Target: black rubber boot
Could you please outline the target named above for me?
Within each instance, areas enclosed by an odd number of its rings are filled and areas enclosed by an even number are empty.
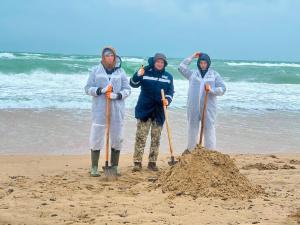
[[[156,166],[156,162],[149,162],[148,165],[148,169],[152,170],[153,171],[158,171],[158,167]]]
[[[141,162],[134,162],[134,167],[132,171],[135,172],[140,172],[142,168],[142,166]]]
[[[96,150],[96,151],[91,150],[91,163],[92,161],[91,175],[92,177],[96,177],[99,176],[98,165],[99,158],[100,154],[100,150]]]
[[[111,148],[111,164],[112,168],[114,171],[116,175],[120,176],[121,174],[118,170],[119,158],[120,154],[120,150],[117,150],[113,148]]]

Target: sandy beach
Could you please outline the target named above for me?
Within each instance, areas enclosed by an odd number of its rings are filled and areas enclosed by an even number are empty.
[[[46,156],[0,155],[0,224],[225,224],[229,225],[242,224],[297,224],[297,217],[288,217],[299,209],[300,195],[299,185],[300,175],[300,154],[231,154],[230,158],[234,161],[241,173],[255,185],[260,185],[264,188],[266,193],[255,198],[244,199],[205,197],[200,197],[185,195],[172,195],[168,192],[163,193],[160,188],[152,189],[150,188],[168,167],[169,154],[160,154],[158,164],[161,169],[157,172],[150,171],[144,166],[141,172],[131,172],[132,166],[132,154],[123,154],[121,158],[120,170],[123,174],[117,181],[107,181],[104,174],[100,168],[101,177],[90,177],[90,155],[58,156]],[[252,170],[245,167],[260,162]],[[100,166],[104,164],[103,153],[100,157]],[[145,154],[144,155],[144,165],[148,162]],[[269,165],[264,168],[260,165]]]

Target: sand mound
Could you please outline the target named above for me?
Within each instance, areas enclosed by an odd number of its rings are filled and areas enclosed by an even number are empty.
[[[251,169],[266,170],[277,170],[279,169],[278,166],[275,165],[271,163],[265,164],[261,163],[258,163],[254,164],[249,164],[242,167],[242,169],[247,170]]]
[[[297,222],[298,223],[300,223],[300,210],[299,210],[295,212],[290,215],[290,217],[294,218]]]
[[[260,186],[253,185],[245,176],[241,174],[231,158],[229,156],[216,151],[211,151],[199,146],[197,146],[193,152],[180,158],[179,162],[165,172],[156,183],[157,187],[161,187],[163,192],[171,192],[176,195],[186,195],[225,198],[253,198],[265,192]]]
[[[299,160],[295,160],[294,159],[290,160],[290,162],[291,164],[300,165],[300,161]]]
[[[297,167],[286,164],[280,167],[277,166],[271,163],[265,164],[261,163],[257,163],[255,164],[249,164],[242,167],[242,169],[248,170],[252,169],[265,170],[270,170],[287,169],[297,169],[295,168]]]

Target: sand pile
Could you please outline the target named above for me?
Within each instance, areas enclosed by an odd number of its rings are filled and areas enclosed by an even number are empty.
[[[277,170],[280,168],[272,163],[265,164],[261,163],[256,163],[254,164],[249,164],[242,167],[242,169],[247,170],[251,169],[266,170]]]
[[[165,172],[156,183],[156,187],[161,187],[163,192],[171,192],[176,195],[186,195],[225,198],[238,198],[242,199],[247,198],[253,198],[265,192],[260,186],[253,185],[245,176],[241,174],[231,158],[229,156],[216,151],[211,151],[199,146],[197,146],[193,152],[180,158],[179,162]]]
[[[266,170],[270,170],[287,169],[297,169],[295,168],[297,167],[286,164],[280,167],[277,166],[272,163],[265,164],[261,163],[257,163],[255,164],[249,164],[242,167],[242,169],[247,170],[251,169]]]
[[[300,223],[300,210],[297,211],[290,215],[290,217],[294,218],[297,222],[298,223]]]

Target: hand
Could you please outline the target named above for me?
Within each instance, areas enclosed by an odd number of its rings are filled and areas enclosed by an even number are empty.
[[[114,93],[110,92],[106,92],[106,98],[109,99],[117,99],[118,97],[118,95]]]
[[[142,65],[141,68],[138,72],[137,75],[140,76],[144,75],[145,71]]]
[[[101,90],[102,95],[104,93],[111,92],[112,90],[112,86],[108,85],[104,88],[102,89]]]
[[[210,89],[209,93],[214,94],[214,93],[213,89]]]
[[[199,56],[201,53],[202,52],[197,52],[194,54],[194,58],[199,58]]]
[[[168,106],[168,102],[167,99],[162,99],[163,104],[164,106]]]
[[[210,91],[211,90],[210,85],[205,85],[205,91]]]

